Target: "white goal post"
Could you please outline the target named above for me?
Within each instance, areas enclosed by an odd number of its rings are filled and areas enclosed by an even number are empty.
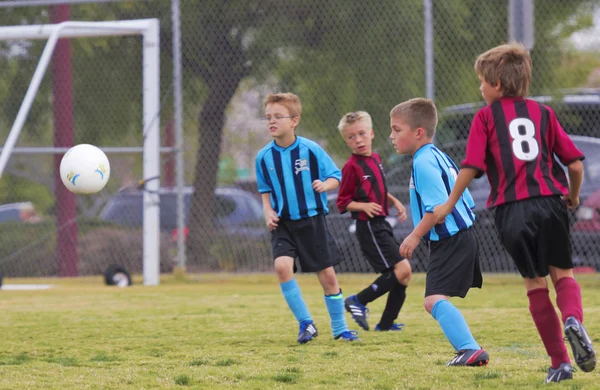
[[[48,39],[40,60],[11,130],[0,154],[0,178],[3,173],[27,117],[48,65],[57,42],[61,38],[95,37],[112,36],[139,35],[143,37],[143,165],[143,178],[153,178],[146,183],[143,199],[144,208],[143,231],[143,273],[144,285],[158,285],[160,272],[159,265],[160,248],[159,229],[160,206],[157,192],[160,186],[160,153],[159,50],[159,19],[141,19],[137,20],[94,22],[67,21],[59,24],[32,25],[0,27],[0,40],[4,41],[25,39],[32,40]]]

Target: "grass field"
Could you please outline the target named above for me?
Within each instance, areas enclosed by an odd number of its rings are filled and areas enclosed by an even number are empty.
[[[274,275],[188,275],[186,281],[166,276],[159,287],[144,287],[138,284],[126,289],[103,286],[101,278],[5,280],[5,283],[51,283],[55,288],[42,291],[0,291],[0,389],[57,388],[253,388],[392,389],[542,388],[549,362],[527,310],[527,299],[519,277],[515,275],[485,275],[483,290],[472,290],[465,300],[452,300],[462,310],[476,338],[490,352],[491,362],[486,368],[449,368],[444,364],[455,355],[436,323],[423,309],[424,274],[415,275],[399,322],[407,324],[403,332],[360,332],[361,342],[349,343],[333,340],[321,289],[314,274],[297,276],[320,336],[306,346],[296,344],[297,326],[280,293]],[[577,277],[582,286],[586,325],[598,351],[600,347],[600,275],[582,275]],[[592,373],[575,372],[575,379],[551,386],[572,389],[600,388],[600,368]],[[373,275],[339,275],[345,295],[355,293],[372,280]],[[372,327],[377,322],[385,301],[381,299],[370,305]],[[357,329],[351,318],[346,316],[352,329]]]

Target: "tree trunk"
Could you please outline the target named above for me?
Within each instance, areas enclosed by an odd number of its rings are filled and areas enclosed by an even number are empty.
[[[226,33],[216,37],[212,52],[213,63],[210,70],[210,74],[205,77],[209,89],[209,93],[199,117],[199,135],[200,143],[196,159],[194,182],[194,193],[192,198],[188,223],[189,233],[187,240],[188,249],[188,265],[202,269],[218,269],[217,261],[210,254],[210,245],[213,241],[215,229],[215,197],[214,192],[216,187],[223,127],[225,120],[225,111],[246,71],[244,67],[245,58],[238,40],[231,41]]]

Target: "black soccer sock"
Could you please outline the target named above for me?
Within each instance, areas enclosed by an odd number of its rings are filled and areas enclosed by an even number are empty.
[[[398,283],[396,277],[394,273],[390,271],[385,271],[368,287],[363,290],[356,295],[357,299],[361,304],[366,305],[371,302],[383,295],[389,291]]]
[[[382,315],[381,319],[379,323],[379,328],[383,330],[391,328],[391,327],[398,316],[406,297],[406,290],[407,286],[400,283],[394,278],[394,281],[396,281],[396,285],[389,292],[385,308]]]

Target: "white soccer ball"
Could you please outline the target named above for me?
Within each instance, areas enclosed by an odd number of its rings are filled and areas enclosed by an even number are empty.
[[[108,158],[102,150],[95,146],[88,144],[79,144],[69,149],[63,157],[60,166],[60,176],[65,186],[72,192],[76,194],[91,194],[99,192],[105,187],[110,175],[110,166]]]

